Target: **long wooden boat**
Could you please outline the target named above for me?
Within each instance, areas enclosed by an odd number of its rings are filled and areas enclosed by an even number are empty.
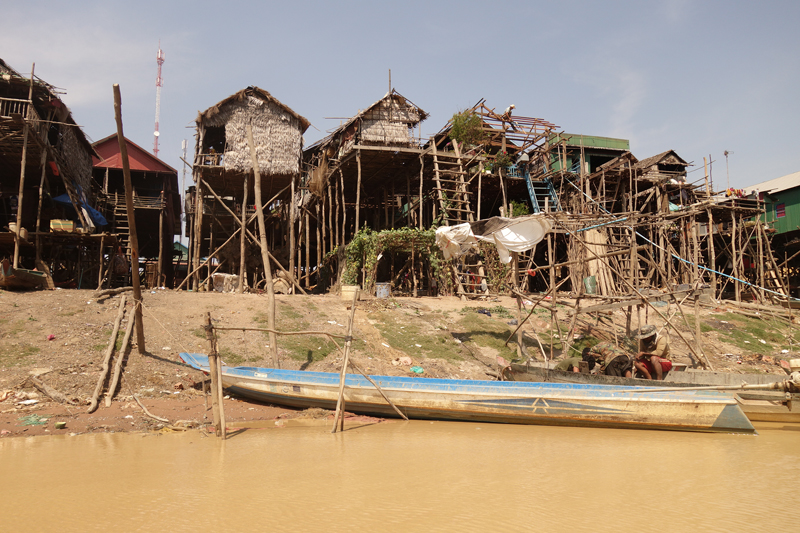
[[[3,259],[0,263],[0,287],[8,289],[33,289],[45,286],[46,280],[44,273],[32,270],[12,267],[8,259]]]
[[[751,433],[755,430],[732,396],[714,391],[694,391],[644,392],[638,387],[606,387],[598,385],[441,379],[409,377],[370,376],[407,417],[418,419],[453,420],[481,422],[718,432]],[[222,366],[222,383],[229,393],[263,402],[302,408],[316,407],[334,410],[337,401],[340,377],[337,373],[296,371],[265,368]],[[344,396],[347,410],[355,413],[386,417],[398,416],[372,384],[364,376],[347,374]],[[194,368],[208,373],[208,359],[206,355],[181,353],[181,359]]]
[[[645,387],[653,388],[664,387],[679,387],[684,388],[741,384],[742,378],[754,384],[763,384],[780,380],[781,376],[766,375],[762,376],[748,376],[715,372],[670,372],[663,381],[569,372],[536,365],[527,365],[514,363],[502,370],[503,379],[519,382],[564,383],[598,385]],[[755,422],[776,422],[800,424],[800,394],[788,393],[776,390],[739,390],[730,392],[749,419]]]

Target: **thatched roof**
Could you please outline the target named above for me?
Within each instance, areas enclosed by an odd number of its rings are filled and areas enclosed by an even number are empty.
[[[325,137],[309,146],[308,150],[313,151],[334,141],[338,141],[344,132],[352,131],[356,122],[361,122],[361,136],[363,141],[391,144],[393,139],[404,143],[408,138],[408,127],[416,125],[427,118],[430,115],[398,92],[394,89],[365,109],[352,117]],[[399,128],[397,132],[387,130],[387,124],[391,122],[396,123]]]
[[[656,155],[639,161],[636,167],[643,169],[647,169],[655,165],[663,164],[664,165],[689,166],[689,164],[679,156],[677,154],[674,150],[668,150]]]
[[[251,125],[253,133],[260,170],[264,175],[292,175],[299,172],[299,163],[302,153],[302,135],[310,125],[309,121],[279,101],[263,89],[251,86],[234,94],[199,114],[196,121],[199,134],[198,141],[203,142],[204,146],[198,146],[198,153],[204,153],[209,138],[204,135],[212,128],[224,129],[224,153],[222,164],[226,171],[236,173],[247,173],[252,171],[252,164],[246,131],[247,125]]]
[[[197,120],[198,123],[212,121],[220,112],[225,105],[232,102],[242,102],[251,97],[256,97],[273,104],[279,107],[298,120],[301,126],[301,133],[304,133],[311,124],[308,120],[275,98],[267,91],[255,86],[250,86],[224,99],[218,103],[204,111],[199,113]]]

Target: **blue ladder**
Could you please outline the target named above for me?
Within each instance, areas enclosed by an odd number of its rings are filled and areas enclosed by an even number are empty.
[[[519,177],[520,175],[524,176],[528,190],[534,214],[544,212],[546,198],[551,211],[559,211],[561,210],[557,195],[552,182],[549,178],[545,178],[539,181],[533,182],[527,169],[521,172],[514,166],[515,176]],[[511,171],[508,176],[512,176]]]

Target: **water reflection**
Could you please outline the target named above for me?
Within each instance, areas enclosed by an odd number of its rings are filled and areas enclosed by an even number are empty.
[[[196,433],[157,436],[109,434],[0,440],[1,510],[4,530],[107,530],[182,531],[203,529],[300,531],[304,530],[475,531],[655,531],[784,529],[792,503],[778,495],[791,493],[800,472],[800,435],[795,431],[761,427],[759,436],[591,429],[412,421],[383,423],[331,435],[329,426],[249,430],[225,442]]]

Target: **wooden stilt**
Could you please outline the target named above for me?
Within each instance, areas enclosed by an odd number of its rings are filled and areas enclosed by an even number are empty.
[[[360,230],[360,210],[361,188],[362,173],[361,164],[361,153],[358,149],[356,153],[357,169],[357,179],[356,194],[355,217],[355,221],[354,234]]]
[[[421,155],[420,159],[419,190],[419,197],[418,195],[419,203],[419,213],[418,228],[422,230],[423,224],[423,183],[424,163],[424,159]]]
[[[247,254],[246,253],[246,240],[245,233],[242,231],[240,241],[240,259],[239,278],[238,293],[242,294],[244,290],[246,278],[245,267]],[[241,210],[241,227],[246,227],[247,219],[246,210],[249,185],[249,174],[245,174],[243,181],[243,190]],[[255,201],[260,202],[261,198],[256,198]]]
[[[24,190],[25,179],[27,163],[27,151],[29,128],[29,121],[33,108],[32,95],[35,64],[32,64],[28,100],[28,105],[26,108],[26,116],[24,117],[23,136],[23,144],[21,156],[19,185],[17,202],[16,225],[14,235],[14,243],[13,268],[19,267],[19,257],[21,242],[22,221]]]
[[[289,210],[289,271],[294,279],[298,279],[298,272],[299,268],[295,268],[300,266],[296,262],[296,245],[295,226],[296,216],[295,181],[294,176],[291,182],[291,186]]]
[[[308,288],[310,287],[310,219],[309,214],[307,210],[305,210],[305,271],[304,275],[305,279],[305,287]]]
[[[261,177],[251,125],[248,124],[246,130],[254,174],[254,186],[256,201],[258,223],[259,227],[260,247],[265,274],[265,279],[268,298],[268,307],[267,311],[268,327],[274,330],[276,321],[276,308],[274,288],[271,268],[269,254],[267,247],[266,232],[266,227],[262,204]],[[277,346],[277,336],[273,333],[269,334],[270,349],[274,367],[279,369],[279,364]],[[245,237],[244,233],[247,228],[243,228],[243,238]]]

